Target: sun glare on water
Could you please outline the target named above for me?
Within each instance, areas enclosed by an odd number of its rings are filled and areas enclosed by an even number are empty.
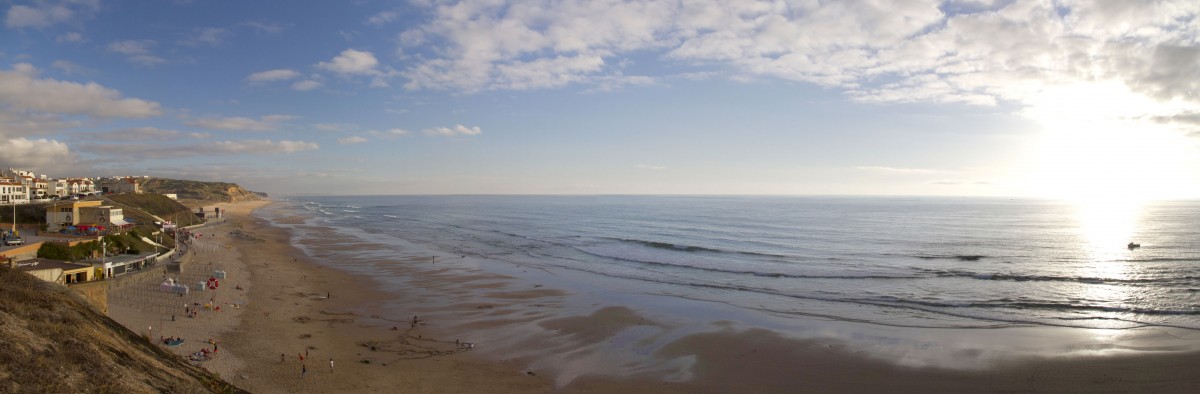
[[[1077,267],[1080,277],[1128,279],[1138,275],[1138,266],[1129,262],[1138,254],[1138,248],[1128,244],[1145,242],[1138,239],[1144,209],[1149,201],[1200,196],[1200,150],[1196,139],[1155,120],[1155,116],[1182,112],[1186,107],[1171,107],[1178,104],[1160,102],[1132,92],[1121,83],[1091,83],[1049,88],[1026,110],[1026,114],[1042,126],[1042,133],[1031,168],[1028,194],[1068,201],[1073,207],[1079,247],[1088,262]],[[1116,286],[1085,286],[1081,298],[1118,303],[1131,298],[1126,289]]]

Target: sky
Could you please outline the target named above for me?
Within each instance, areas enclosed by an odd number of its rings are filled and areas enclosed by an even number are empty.
[[[56,177],[141,175],[233,183],[270,194],[724,194],[1028,196],[1074,198],[1200,198],[1200,2],[1111,0],[783,1],[732,0],[388,1],[240,1],[0,0],[0,168],[26,169]]]

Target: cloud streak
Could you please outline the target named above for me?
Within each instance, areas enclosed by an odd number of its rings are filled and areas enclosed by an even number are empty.
[[[133,63],[148,67],[152,67],[156,65],[166,63],[166,60],[153,54],[149,48],[156,45],[156,41],[150,40],[125,40],[110,43],[106,48],[111,52],[122,54],[127,56],[127,60]]]
[[[298,77],[302,74],[294,70],[288,69],[274,69],[250,74],[246,78],[247,81],[253,83],[259,83],[288,80],[293,79]]]
[[[184,122],[186,125],[208,129],[236,131],[270,131],[277,130],[282,122],[296,118],[294,116],[286,115],[267,115],[256,119],[245,117],[213,117],[193,119]]]
[[[480,127],[469,127],[459,124],[452,127],[441,127],[431,128],[423,130],[426,135],[435,136],[451,137],[460,136],[474,136],[482,134],[482,131]]]
[[[77,134],[85,139],[95,139],[107,141],[122,142],[172,142],[177,141],[182,138],[201,139],[209,138],[211,134],[205,133],[183,132],[182,131],[162,129],[154,127],[140,127],[136,128],[122,129],[112,131],[96,132]]]
[[[253,154],[288,154],[319,149],[319,144],[313,142],[284,140],[279,141],[267,140],[226,140],[202,144],[170,145],[165,145],[150,143],[131,143],[109,144],[85,143],[78,145],[78,151],[98,155],[124,156],[135,155],[141,159],[154,159],[223,156]]]

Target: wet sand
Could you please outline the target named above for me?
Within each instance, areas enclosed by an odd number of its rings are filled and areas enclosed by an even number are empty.
[[[219,265],[230,277],[215,295],[222,305],[245,301],[245,307],[202,312],[198,318],[161,323],[167,307],[161,295],[141,291],[115,303],[112,316],[136,331],[153,322],[163,334],[187,337],[180,354],[196,351],[208,337],[220,341],[218,356],[201,364],[241,387],[254,392],[594,392],[655,393],[686,392],[919,392],[939,391],[1156,392],[1195,392],[1200,390],[1200,378],[1190,370],[1200,363],[1200,354],[1167,351],[1068,358],[1000,360],[995,367],[981,370],[960,370],[901,366],[864,353],[838,340],[793,339],[774,332],[716,320],[691,329],[695,334],[672,337],[676,323],[648,320],[632,305],[597,305],[577,315],[562,307],[571,291],[548,283],[532,285],[501,274],[438,265],[419,256],[388,256],[381,265],[350,272],[335,269],[291,246],[286,232],[248,214],[267,202],[221,204],[229,222],[200,232],[211,234],[185,265],[184,273],[202,274]],[[597,350],[619,345],[644,350],[635,356],[657,361],[640,366]],[[391,275],[405,275],[410,286],[402,288],[369,279],[371,269],[388,270]],[[509,336],[504,328],[533,325],[554,335]],[[313,248],[368,248],[332,237]]]

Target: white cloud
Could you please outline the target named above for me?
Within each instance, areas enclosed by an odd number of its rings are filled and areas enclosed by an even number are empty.
[[[377,67],[380,63],[370,51],[360,51],[353,49],[346,49],[328,62],[320,62],[316,67],[339,74],[374,75],[378,73]]]
[[[22,110],[14,110],[0,109],[0,139],[21,136],[29,136],[53,134],[59,131],[80,126],[84,123],[79,120],[69,118],[63,115]]]
[[[560,87],[580,80],[584,75],[598,71],[604,66],[604,60],[599,56],[585,56],[560,57],[552,58],[541,58],[527,62],[519,61],[495,66],[495,87],[508,89],[521,90]]]
[[[398,17],[398,13],[391,11],[383,11],[372,16],[367,19],[366,23],[370,25],[380,26],[389,23],[393,21]]]
[[[64,34],[60,35],[56,38],[56,42],[61,43],[81,43],[86,41],[82,34],[77,32],[69,32]]]
[[[61,70],[65,73],[69,75],[76,74],[81,74],[90,70],[82,66],[63,60],[57,60],[52,63],[52,66]]]
[[[295,118],[294,116],[286,115],[267,115],[256,119],[245,117],[214,117],[193,119],[183,122],[187,125],[202,128],[211,129],[238,131],[272,131],[278,129],[281,123]]]
[[[369,84],[370,87],[379,88],[391,86],[387,80],[399,74],[396,70],[381,65],[376,57],[371,52],[352,49],[346,49],[328,62],[321,62],[316,65],[318,69],[329,71],[344,77],[359,76],[367,76],[372,77]],[[315,79],[313,83],[298,84],[293,87],[297,90],[308,90],[321,85]]]
[[[99,8],[99,0],[69,0],[67,1],[39,1],[31,6],[17,5],[10,7],[5,16],[5,25],[10,28],[44,28],[78,19],[90,15]]]
[[[58,141],[45,139],[8,138],[0,140],[0,152],[5,152],[0,157],[0,167],[7,168],[29,168],[44,171],[60,170],[70,168],[70,163],[74,162],[74,156],[66,144]]]
[[[772,0],[676,0],[530,2],[495,0],[467,0],[428,3],[430,19],[399,34],[400,50],[425,54],[402,71],[408,89],[476,91],[490,89],[539,89],[610,83],[623,69],[612,62],[634,55],[657,54],[662,61],[677,63],[674,74],[710,78],[714,69],[730,79],[798,81],[838,89],[863,102],[927,102],[993,105],[1004,102],[1025,103],[1047,87],[1111,80],[1126,84],[1138,93],[1162,100],[1181,100],[1200,105],[1200,40],[1200,2],[1185,0],[1138,2],[1072,0],[833,2],[784,2]]]
[[[85,84],[49,79],[36,79],[36,70],[29,64],[19,63],[13,66],[13,71],[0,71],[0,109],[8,108],[25,111],[34,111],[65,115],[84,115],[101,118],[142,118],[159,115],[161,111],[158,103],[132,98],[122,98],[120,92],[91,82]]]
[[[351,137],[338,138],[338,144],[352,144],[363,143],[368,141],[366,138],[358,136],[349,136]]]
[[[151,53],[150,47],[156,45],[156,42],[152,40],[126,40],[111,43],[106,47],[109,51],[126,55],[128,61],[145,66],[151,67],[159,64],[166,63],[166,60]]]
[[[433,136],[473,136],[481,134],[482,132],[481,128],[477,126],[475,127],[467,127],[460,124],[453,127],[439,127],[422,130],[425,134]]]
[[[150,40],[125,40],[110,43],[107,48],[111,51],[122,54],[129,55],[145,54],[150,52],[149,47],[154,45],[156,41]]]
[[[306,80],[298,81],[292,84],[292,89],[299,91],[306,91],[314,89],[319,87],[322,85],[319,81],[308,79],[310,80]]]
[[[221,28],[209,27],[196,29],[192,35],[182,42],[187,45],[196,46],[206,45],[209,46],[218,46],[224,43],[227,37],[231,36],[232,32],[226,28]]]
[[[288,69],[275,69],[253,73],[246,77],[247,81],[254,83],[277,81],[293,79],[298,77],[302,74],[296,71]]]

